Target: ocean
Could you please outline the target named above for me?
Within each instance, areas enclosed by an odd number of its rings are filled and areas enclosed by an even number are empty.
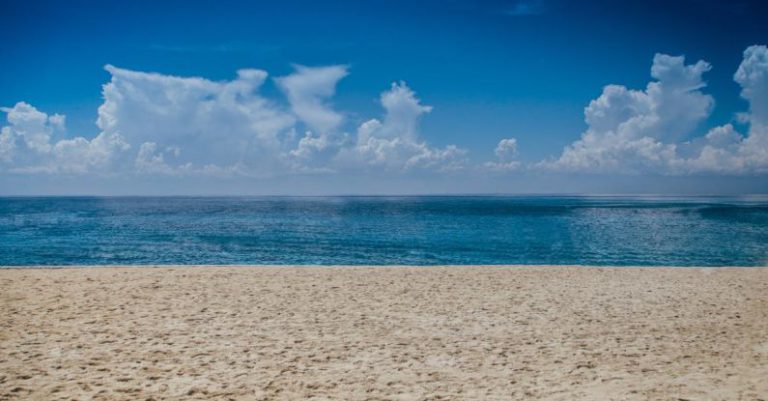
[[[768,198],[585,197],[464,196],[417,196],[401,197],[0,197],[0,266],[205,264],[344,265],[540,264],[641,266],[646,265],[685,266],[764,266],[768,264]]]

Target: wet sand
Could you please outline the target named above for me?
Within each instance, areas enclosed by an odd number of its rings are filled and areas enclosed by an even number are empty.
[[[571,400],[768,400],[768,268],[732,268],[714,269],[674,268],[480,267],[342,267],[326,268],[250,267],[18,269],[0,270],[0,400]]]

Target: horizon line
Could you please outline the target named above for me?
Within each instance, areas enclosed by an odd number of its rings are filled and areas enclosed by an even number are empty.
[[[583,193],[573,192],[549,193],[545,192],[515,193],[494,192],[462,193],[447,193],[419,193],[389,194],[319,194],[315,195],[307,194],[302,195],[290,194],[125,194],[121,195],[97,194],[0,194],[0,198],[339,198],[343,197],[352,198],[425,197],[555,197],[647,197],[672,198],[678,197],[695,198],[729,198],[752,197],[768,197],[768,193],[728,194],[709,194],[703,193],[697,194],[675,193]]]

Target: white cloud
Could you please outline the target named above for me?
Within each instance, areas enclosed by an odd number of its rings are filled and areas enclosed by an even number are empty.
[[[521,161],[516,160],[518,155],[517,142],[516,138],[508,138],[500,140],[493,153],[497,156],[497,161],[490,161],[485,163],[485,167],[486,167],[492,170],[506,171],[519,169],[522,165]]]
[[[184,165],[173,167],[166,163],[166,155],[173,157],[177,157],[181,154],[179,148],[175,147],[168,148],[164,151],[158,151],[158,147],[156,143],[152,142],[144,142],[140,147],[134,163],[137,171],[141,173],[153,173],[170,175],[187,172],[192,169],[192,164],[188,163]]]
[[[734,76],[734,80],[742,86],[741,94],[750,104],[749,113],[742,114],[742,119],[749,123],[749,129],[746,136],[739,135],[730,124],[712,129],[706,136],[706,142],[699,156],[685,161],[688,170],[735,174],[758,174],[768,172],[768,46],[751,46],[745,50],[743,60]]]
[[[734,76],[734,80],[741,85],[742,89],[741,95],[750,102],[751,123],[759,125],[768,125],[768,47],[764,46],[751,46],[744,51],[743,60]]]
[[[395,83],[379,97],[384,116],[363,121],[352,134],[345,133],[345,114],[334,110],[332,102],[338,82],[348,74],[346,66],[312,67],[295,66],[295,73],[273,80],[287,100],[268,98],[258,92],[269,76],[264,70],[241,69],[233,80],[223,81],[140,72],[105,66],[112,78],[103,87],[104,103],[97,109],[99,134],[90,139],[68,134],[64,115],[49,115],[22,101],[5,109],[7,123],[0,128],[0,171],[7,172],[179,175],[254,176],[382,170],[396,172],[426,169],[441,171],[468,168],[467,151],[454,145],[436,147],[427,143],[419,134],[419,121],[431,111],[404,82]],[[642,91],[619,85],[608,85],[584,110],[587,129],[556,158],[528,165],[519,160],[516,138],[501,139],[494,151],[496,158],[478,165],[477,172],[545,169],[559,172],[694,174],[768,174],[768,47],[754,46],[747,48],[733,79],[742,87],[741,95],[749,102],[749,111],[736,114],[736,121],[744,125],[727,124],[713,128],[705,135],[691,137],[714,109],[714,98],[704,92],[706,84],[702,76],[712,67],[703,61],[685,65],[685,58],[656,54],[651,69],[652,80]]]
[[[285,94],[291,104],[291,111],[312,129],[321,134],[328,134],[338,129],[343,120],[343,115],[333,110],[327,100],[334,95],[337,83],[348,74],[347,67],[343,65],[339,65],[323,67],[309,67],[294,65],[295,73],[274,80]]]
[[[507,161],[511,160],[516,157],[518,152],[517,147],[517,140],[514,138],[510,138],[506,139],[502,139],[498,144],[494,152],[500,161]]]
[[[684,58],[658,54],[654,57],[651,74],[656,80],[649,83],[644,91],[628,89],[620,85],[609,85],[604,88],[601,96],[591,102],[585,110],[585,120],[588,126],[581,139],[566,147],[560,157],[554,161],[541,163],[541,166],[566,171],[619,172],[667,171],[676,161],[676,145],[666,142],[686,136],[709,116],[714,104],[712,97],[701,92],[706,85],[701,75],[712,67],[707,63],[700,61],[692,65],[685,65]]]
[[[65,138],[65,117],[60,115],[48,115],[23,102],[4,110],[9,123],[0,132],[0,162],[5,171],[24,172],[183,175],[232,175],[265,176],[295,173],[340,171],[346,168],[357,169],[361,165],[391,169],[431,168],[438,169],[454,168],[464,152],[456,147],[432,148],[418,138],[418,121],[421,115],[430,111],[431,107],[421,105],[415,95],[405,84],[395,85],[380,97],[386,112],[383,122],[373,119],[358,129],[362,136],[354,140],[342,131],[343,114],[333,110],[330,102],[338,81],[347,75],[347,66],[313,67],[296,66],[294,73],[274,80],[287,98],[289,107],[260,95],[259,90],[267,79],[267,72],[253,69],[239,70],[235,79],[228,81],[213,81],[198,77],[182,77],[128,70],[106,65],[112,79],[103,86],[104,103],[98,108],[97,126],[102,131],[90,141],[82,137]],[[298,120],[310,129],[299,139],[296,134]]]
[[[423,105],[410,88],[403,82],[392,84],[390,90],[383,92],[380,97],[380,101],[385,110],[383,122],[377,119],[368,120],[359,126],[353,147],[342,149],[337,159],[341,164],[383,168],[387,170],[408,170],[418,168],[435,168],[441,170],[460,169],[463,165],[466,151],[453,145],[442,148],[431,147],[418,136],[418,123],[422,115],[430,112],[433,107]]]
[[[266,72],[252,69],[240,70],[234,80],[218,82],[196,77],[179,77],[133,71],[107,66],[113,78],[103,88],[104,102],[99,109],[98,126],[106,133],[118,133],[139,150],[134,162],[139,172],[165,173],[192,173],[213,166],[223,169],[233,169],[236,165],[239,171],[256,174],[279,169],[278,154],[282,151],[285,134],[294,126],[295,118],[275,103],[259,95],[258,90],[268,77]]]
[[[589,126],[579,140],[566,147],[558,159],[539,163],[538,167],[560,171],[657,173],[666,174],[716,173],[721,174],[744,174],[761,173],[768,170],[768,136],[766,126],[768,119],[768,51],[765,46],[752,46],[745,51],[744,59],[734,77],[742,87],[742,96],[750,102],[750,113],[740,113],[737,119],[751,123],[747,137],[740,135],[731,124],[713,128],[703,137],[684,142],[679,141],[687,136],[709,116],[714,105],[712,97],[701,91],[706,85],[701,76],[712,67],[702,60],[692,65],[685,65],[684,58],[656,54],[650,74],[657,80],[649,83],[645,91],[631,90],[619,85],[607,85],[599,98],[593,100],[585,110],[585,120]]]
[[[105,173],[115,154],[126,150],[130,147],[119,134],[102,133],[90,140],[81,137],[63,138],[66,131],[64,115],[49,115],[22,101],[11,108],[1,108],[0,110],[6,113],[8,125],[3,127],[0,133],[0,163],[5,171],[20,172],[80,173],[95,169],[99,173]]]
[[[7,163],[13,162],[14,154],[16,147],[16,139],[15,134],[12,133],[10,127],[3,127],[0,133],[0,162]]]
[[[299,141],[296,147],[283,155],[283,158],[292,171],[308,173],[330,172],[335,171],[331,164],[331,160],[336,154],[342,144],[341,140],[333,140],[326,134],[315,134],[309,130]]]
[[[39,111],[32,106],[24,102],[19,102],[12,108],[4,108],[0,109],[7,114],[7,122],[11,125],[6,130],[8,139],[5,142],[13,143],[13,147],[16,148],[16,141],[11,141],[11,135],[15,136],[19,140],[19,144],[25,146],[30,152],[39,153],[48,153],[51,149],[50,139],[55,128],[61,128],[61,124],[62,120],[58,118],[51,120],[47,114]]]
[[[339,132],[340,127],[344,120],[344,116],[340,113],[333,110],[329,100],[335,94],[336,86],[341,79],[348,75],[347,66],[341,65],[322,67],[309,67],[294,65],[295,73],[274,80],[290,102],[290,111],[310,129],[299,141],[295,148],[283,154],[283,159],[292,170],[303,172],[326,172],[334,170],[329,165],[330,161],[338,151],[343,139]]]
[[[80,137],[58,141],[55,145],[53,153],[55,157],[54,162],[50,167],[55,171],[78,173],[83,173],[95,170],[100,174],[111,174],[112,166],[119,154],[130,149],[130,145],[118,134],[101,133],[91,140]]]
[[[235,81],[215,82],[200,78],[185,78],[124,70],[107,66],[113,76],[111,82],[104,87],[105,103],[100,107],[98,125],[106,132],[118,132],[140,149],[135,160],[135,170],[145,173],[172,174],[189,174],[198,173],[268,175],[296,172],[326,172],[355,167],[348,163],[338,162],[350,154],[356,154],[362,159],[375,154],[374,158],[365,160],[366,165],[397,169],[418,167],[442,169],[452,164],[462,151],[455,147],[435,149],[418,140],[417,125],[420,116],[432,108],[420,105],[412,91],[405,85],[393,85],[392,90],[382,94],[381,101],[387,112],[383,122],[377,130],[351,144],[340,130],[344,115],[333,110],[329,102],[340,79],[347,75],[347,66],[313,67],[297,66],[294,74],[274,79],[290,103],[290,110],[282,109],[279,104],[259,96],[257,90],[266,81],[267,73],[259,70],[240,70]],[[297,118],[312,129],[296,142],[295,135]],[[173,156],[167,149],[175,149]]]

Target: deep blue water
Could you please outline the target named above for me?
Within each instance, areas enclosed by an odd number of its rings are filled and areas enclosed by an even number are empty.
[[[636,198],[614,197],[325,197],[321,198],[237,197],[226,198],[164,197],[151,198],[45,197],[41,198],[0,198],[0,265],[147,264],[463,264],[555,264],[711,266],[768,264],[768,198]]]

